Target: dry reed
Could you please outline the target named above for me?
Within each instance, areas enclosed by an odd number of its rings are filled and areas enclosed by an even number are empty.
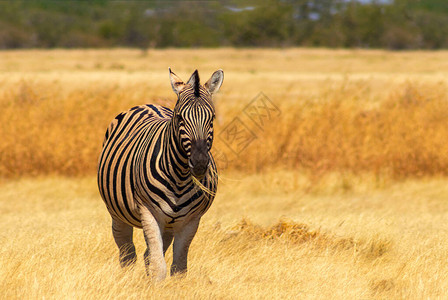
[[[200,68],[203,80],[217,68],[224,68],[226,78],[221,91],[217,96],[217,118],[214,152],[220,172],[225,169],[249,172],[257,172],[273,168],[299,169],[316,177],[333,172],[387,174],[395,177],[448,175],[448,130],[444,123],[448,118],[447,85],[444,74],[448,69],[446,52],[421,52],[397,53],[382,51],[342,51],[296,49],[280,50],[160,50],[143,53],[136,50],[5,51],[0,66],[0,108],[2,115],[0,126],[0,178],[52,174],[79,176],[94,174],[105,130],[112,118],[121,111],[142,103],[157,103],[173,108],[175,97],[168,83],[166,67],[171,66],[186,80],[194,68]],[[261,91],[279,108],[281,114],[270,120],[265,118],[261,129],[244,115],[245,106]],[[253,132],[254,138],[243,151],[232,152],[223,136],[223,132],[236,116]]]
[[[225,168],[249,172],[255,172],[274,167],[282,167],[307,170],[315,174],[339,171],[385,173],[398,177],[430,175],[448,175],[448,146],[444,141],[448,140],[448,128],[445,123],[448,118],[447,90],[445,85],[423,85],[408,83],[398,87],[384,99],[369,108],[356,94],[359,84],[349,81],[344,88],[322,91],[315,102],[304,102],[299,99],[292,103],[278,101],[282,113],[277,119],[264,124],[263,131],[255,132],[257,138],[236,156],[228,148],[225,140],[220,139],[219,135],[232,118],[241,114],[239,106],[226,105],[223,120],[217,127],[217,137],[214,144],[217,163],[221,170]],[[76,90],[60,98],[56,93],[42,92],[46,87],[26,82],[21,82],[12,88],[2,92],[0,100],[3,121],[0,126],[2,141],[0,145],[0,177],[49,174],[86,175],[95,173],[97,160],[106,126],[113,116],[136,102],[126,88],[112,89],[105,87],[93,88],[86,91]],[[223,150],[224,159],[216,152]]]

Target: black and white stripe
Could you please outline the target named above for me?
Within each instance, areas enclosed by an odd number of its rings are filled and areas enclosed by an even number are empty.
[[[188,82],[184,83],[170,70],[171,85],[179,98],[173,110],[157,105],[150,104],[137,106],[119,114],[112,122],[107,129],[99,161],[98,174],[98,184],[100,193],[112,218],[114,238],[120,250],[120,261],[124,266],[135,261],[135,250],[132,240],[132,227],[143,228],[148,247],[147,254],[148,271],[150,274],[149,262],[159,265],[164,263],[156,260],[160,253],[153,249],[163,249],[163,255],[174,237],[174,258],[172,272],[181,272],[186,270],[186,254],[181,248],[188,248],[203,214],[209,209],[217,189],[217,173],[216,166],[210,151],[213,141],[213,123],[215,112],[211,95],[221,87],[224,73],[220,70],[216,71],[204,86],[200,85],[198,72],[195,71]],[[152,272],[154,276],[160,279],[164,276],[163,267],[156,267]],[[180,248],[176,251],[176,238]],[[158,240],[162,245],[155,244],[154,240]]]

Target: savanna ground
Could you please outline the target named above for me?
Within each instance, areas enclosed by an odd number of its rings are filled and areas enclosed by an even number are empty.
[[[448,143],[448,52],[405,52],[289,49],[279,50],[151,50],[145,53],[138,50],[4,51],[0,53],[0,108],[2,114],[0,152],[0,296],[5,299],[48,298],[252,298],[440,299],[448,297]],[[220,171],[220,183],[215,202],[204,217],[189,254],[189,274],[185,277],[172,277],[159,284],[151,284],[145,274],[142,257],[145,248],[141,230],[134,233],[139,259],[134,270],[120,270],[118,255],[110,230],[110,219],[96,189],[95,168],[106,126],[117,113],[137,104],[154,103],[173,106],[175,98],[168,80],[168,66],[184,80],[198,67],[203,82],[219,67],[225,71],[225,79],[221,91],[215,98],[218,114],[214,147]],[[270,101],[257,97],[261,91]],[[172,257],[168,250],[167,261]]]

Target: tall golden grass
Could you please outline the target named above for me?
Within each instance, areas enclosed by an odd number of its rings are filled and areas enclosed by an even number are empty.
[[[448,291],[448,246],[446,242],[448,235],[446,199],[448,195],[446,179],[409,180],[393,182],[376,189],[373,181],[364,180],[360,185],[356,176],[326,178],[322,186],[318,188],[298,171],[271,171],[264,174],[245,176],[229,173],[221,185],[214,204],[204,217],[189,252],[189,271],[186,277],[169,277],[161,284],[153,284],[145,274],[143,255],[146,247],[141,230],[136,230],[134,234],[138,258],[134,269],[121,270],[118,261],[118,252],[111,233],[110,218],[98,194],[94,176],[72,179],[56,177],[10,180],[0,187],[0,243],[0,294],[3,299],[59,299],[63,298],[90,299],[167,299],[322,299],[445,299]],[[166,259],[169,264],[172,260],[172,250],[170,246]],[[314,190],[307,192],[305,186],[312,186]],[[347,191],[346,184],[355,185]]]
[[[137,50],[100,50],[0,51],[0,223],[0,297],[7,299],[116,298],[273,299],[442,299],[447,297],[448,281],[447,173],[447,104],[448,52],[403,52],[309,49],[255,50],[218,49],[214,50],[151,50],[145,53]],[[204,80],[220,67],[225,71],[224,85],[216,97],[217,115],[214,149],[220,171],[220,186],[214,203],[203,219],[189,252],[189,272],[186,277],[172,277],[159,284],[151,283],[145,274],[142,258],[145,247],[141,231],[135,232],[138,261],[134,269],[120,270],[117,250],[110,231],[110,217],[97,191],[94,174],[105,130],[112,118],[121,111],[142,103],[156,103],[173,107],[175,98],[168,81],[168,65],[185,81],[196,67]],[[258,128],[243,111],[261,91],[281,110]],[[256,137],[237,155],[230,150],[223,134],[236,116]],[[166,258],[170,262],[172,257],[170,248]]]
[[[203,81],[215,69],[223,67],[226,78],[221,94],[217,96],[218,118],[214,148],[221,169],[229,168],[249,172],[264,170],[275,167],[300,169],[313,175],[337,171],[370,172],[398,177],[434,175],[448,175],[448,130],[445,122],[448,118],[447,82],[444,75],[448,68],[441,58],[448,58],[448,53],[415,52],[395,53],[379,51],[275,50],[224,50],[156,50],[145,53],[133,50],[62,51],[1,52],[4,57],[1,64],[0,108],[2,112],[0,153],[0,178],[45,174],[85,175],[94,173],[105,129],[116,114],[137,104],[156,103],[173,107],[175,100],[168,81],[166,68],[170,65],[186,81],[194,68],[199,68]],[[236,155],[229,149],[225,140],[218,136],[235,117],[239,117],[257,137],[245,149]],[[244,115],[243,110],[259,92],[263,92],[280,110],[281,114],[270,119],[265,118],[262,128],[257,127]]]

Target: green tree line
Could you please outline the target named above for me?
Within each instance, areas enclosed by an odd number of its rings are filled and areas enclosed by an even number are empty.
[[[363,0],[293,0],[289,1],[271,0],[248,1],[47,1],[0,1],[0,48],[35,48],[128,47],[153,48],[176,47],[216,47],[221,46],[244,47],[280,47],[297,46],[320,47],[348,47],[402,49],[436,49],[448,47],[448,1],[444,0]]]

